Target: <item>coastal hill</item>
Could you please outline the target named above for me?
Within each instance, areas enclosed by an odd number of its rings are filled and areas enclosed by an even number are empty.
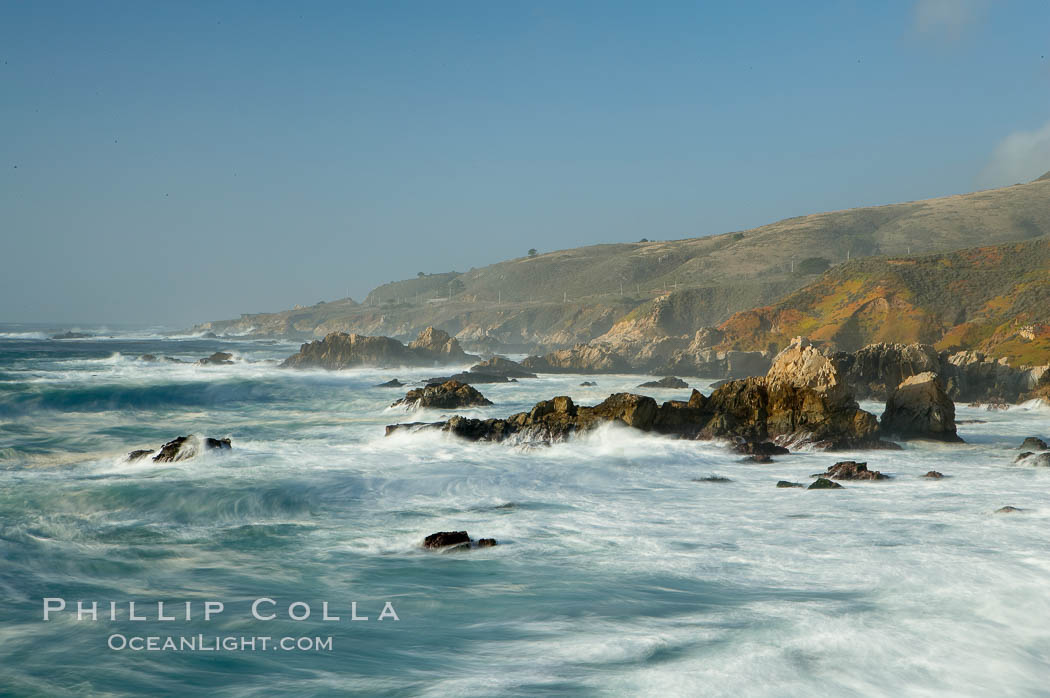
[[[843,351],[853,351],[871,343],[925,343],[944,350],[974,349],[996,357],[1007,357],[1012,364],[1046,364],[1050,358],[1050,236],[1028,241],[967,249],[948,253],[918,256],[862,259],[843,264],[773,305],[736,313],[718,328],[724,333],[719,349],[765,349],[789,344],[792,337],[801,335],[831,344]]]
[[[814,281],[827,269],[868,257],[924,255],[983,245],[1023,241],[1050,234],[1050,176],[1005,188],[920,201],[801,216],[744,231],[679,240],[596,245],[526,256],[459,273],[424,274],[377,287],[359,304],[348,299],[280,312],[246,315],[234,320],[208,322],[194,327],[195,331],[312,338],[335,330],[409,338],[430,325],[444,329],[466,343],[510,348],[554,347],[589,341],[610,331],[619,321],[646,315],[651,304],[672,294],[677,300],[673,314],[662,314],[676,325],[661,331],[677,334],[720,323],[738,311],[771,304]]]

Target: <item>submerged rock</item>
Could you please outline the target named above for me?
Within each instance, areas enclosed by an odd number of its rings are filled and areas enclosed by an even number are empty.
[[[1023,509],[1011,506],[1004,506],[994,512],[998,514],[1013,513],[1017,513],[1023,511]]]
[[[828,478],[836,480],[878,480],[889,479],[878,471],[869,471],[866,463],[849,460],[836,463],[828,469],[825,473],[816,474],[812,477],[824,478]]]
[[[74,339],[84,339],[93,337],[93,335],[81,332],[68,331],[58,334],[52,336],[51,339],[55,340]]]
[[[932,479],[940,479],[944,477],[944,475],[938,471],[932,470],[926,473],[921,477]]]
[[[722,476],[713,475],[701,478],[694,478],[692,482],[722,483],[729,483],[733,481],[730,478]]]
[[[775,462],[769,455],[763,454],[752,454],[754,455],[749,455],[742,459],[743,462],[751,462],[763,464],[769,464]]]
[[[450,381],[457,381],[464,384],[484,384],[517,382],[517,379],[511,379],[505,376],[490,374],[470,372],[461,372],[450,376],[434,377],[427,379],[424,383],[428,385],[440,384]]]
[[[779,488],[806,488],[805,484],[782,480],[777,482],[776,487]]]
[[[839,484],[826,478],[821,477],[808,486],[808,490],[823,489],[839,489],[843,487]]]
[[[646,382],[639,385],[638,388],[655,388],[678,389],[688,389],[689,385],[683,380],[673,376],[669,376],[659,380]]]
[[[579,384],[579,387],[596,387],[598,383],[591,381],[584,381]]]
[[[888,400],[881,421],[883,432],[904,439],[922,438],[951,442],[963,442],[956,432],[954,403],[948,396],[938,376],[930,371],[904,379]]]
[[[207,450],[230,450],[232,446],[230,438],[216,439],[208,437],[203,439],[195,435],[178,437],[164,444],[158,453],[152,460],[156,462],[176,462],[190,459]]]
[[[732,448],[735,453],[770,456],[775,455],[790,455],[790,450],[784,447],[769,441],[759,442],[748,442],[744,441],[735,444]]]
[[[199,366],[212,365],[231,365],[235,362],[232,361],[232,354],[225,352],[216,352],[208,357],[200,359],[195,364]]]
[[[134,462],[142,459],[148,456],[154,452],[152,449],[138,449],[130,452],[126,457],[126,462]]]
[[[395,378],[387,382],[376,385],[375,387],[384,388],[393,388],[402,387],[406,384]]]
[[[455,380],[451,380],[441,384],[432,384],[421,388],[408,391],[405,397],[393,403],[392,407],[402,406],[445,409],[492,405],[493,403],[471,386]]]
[[[1021,463],[1032,466],[1050,467],[1050,452],[1033,453],[1031,452],[1023,452],[1015,459],[1015,463]]]

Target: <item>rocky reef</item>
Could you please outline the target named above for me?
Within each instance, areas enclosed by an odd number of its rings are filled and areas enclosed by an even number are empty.
[[[727,382],[707,397],[695,390],[688,401],[669,401],[659,405],[653,398],[629,393],[614,394],[596,406],[577,406],[567,395],[539,402],[528,412],[522,412],[503,419],[474,419],[457,416],[443,422],[427,424],[399,424],[387,426],[387,435],[403,430],[438,429],[475,441],[553,442],[613,421],[644,431],[697,439],[729,439],[809,446],[826,449],[891,447],[880,439],[877,417],[860,409],[832,362],[801,338],[777,356],[767,376]]]
[[[440,384],[429,384],[424,387],[408,391],[404,397],[393,403],[392,407],[404,406],[422,408],[452,409],[469,407],[493,405],[493,403],[471,386],[455,380],[450,380]]]
[[[209,437],[202,438],[193,434],[185,436],[180,436],[164,444],[151,460],[155,462],[178,462],[193,458],[205,451],[214,450],[228,450],[232,448],[231,439],[227,438],[218,439]],[[126,458],[127,462],[134,462],[145,458],[155,452],[151,449],[140,449],[130,452]]]
[[[336,332],[328,335],[323,339],[303,344],[299,352],[285,360],[280,366],[288,368],[322,368],[332,370],[363,366],[376,367],[426,366],[468,362],[479,358],[464,352],[456,339],[451,337],[444,331],[429,326],[412,342],[406,345],[395,339],[387,337],[374,337]]]

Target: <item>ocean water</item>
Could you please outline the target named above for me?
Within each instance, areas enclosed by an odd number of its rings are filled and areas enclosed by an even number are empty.
[[[113,337],[54,341],[30,327],[0,327],[0,695],[423,696],[568,695],[928,696],[1047,695],[1050,684],[1050,469],[1013,464],[1024,436],[1050,437],[1050,410],[1035,404],[993,412],[959,405],[963,445],[909,444],[899,452],[797,453],[764,465],[741,462],[717,443],[679,441],[613,427],[546,449],[464,443],[434,432],[383,437],[386,423],[440,419],[442,412],[408,412],[387,406],[405,390],[372,387],[391,378],[422,381],[436,370],[286,371],[275,365],[298,348],[290,343],[161,336],[150,330],[117,332]],[[544,376],[511,384],[478,386],[496,405],[463,413],[502,417],[559,393],[587,405],[644,380],[626,376]],[[331,638],[331,649],[190,651],[111,649],[112,637],[197,637]],[[189,433],[232,438],[233,450],[178,463],[124,462],[124,454]],[[846,457],[860,459],[894,478],[825,492],[775,488],[778,479],[802,482]],[[422,551],[420,541],[433,531],[460,530],[500,541],[497,547],[454,553]],[[144,353],[194,360],[218,350],[234,353],[235,365],[211,367],[137,360]],[[99,601],[99,620],[76,620],[76,601]],[[273,598],[274,620],[254,620],[250,603]],[[68,608],[43,621],[44,598],[65,598]],[[295,622],[287,611],[293,601],[310,604],[311,618]],[[202,608],[206,601],[223,601],[225,610],[205,622]],[[157,600],[176,610],[175,621],[157,620]],[[687,391],[656,390],[657,399],[686,398]],[[127,601],[135,601],[145,621],[130,621]],[[399,619],[377,620],[388,601]],[[323,601],[341,621],[321,620]],[[929,469],[945,473],[941,481],[920,478]],[[119,602],[116,620],[108,620],[109,601]],[[351,603],[368,621],[351,621]],[[688,379],[706,393],[710,381]],[[1006,504],[1022,512],[994,514]]]

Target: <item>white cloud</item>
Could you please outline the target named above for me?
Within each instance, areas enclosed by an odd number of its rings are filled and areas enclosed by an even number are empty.
[[[968,25],[979,19],[989,0],[917,0],[915,7],[915,26],[920,32],[929,33],[939,33],[947,35],[951,38],[957,38]]]
[[[1042,126],[1032,131],[1017,131],[1009,135],[998,144],[980,178],[982,185],[993,187],[1012,185],[1016,183],[1029,181],[1050,171],[1050,121]]]

